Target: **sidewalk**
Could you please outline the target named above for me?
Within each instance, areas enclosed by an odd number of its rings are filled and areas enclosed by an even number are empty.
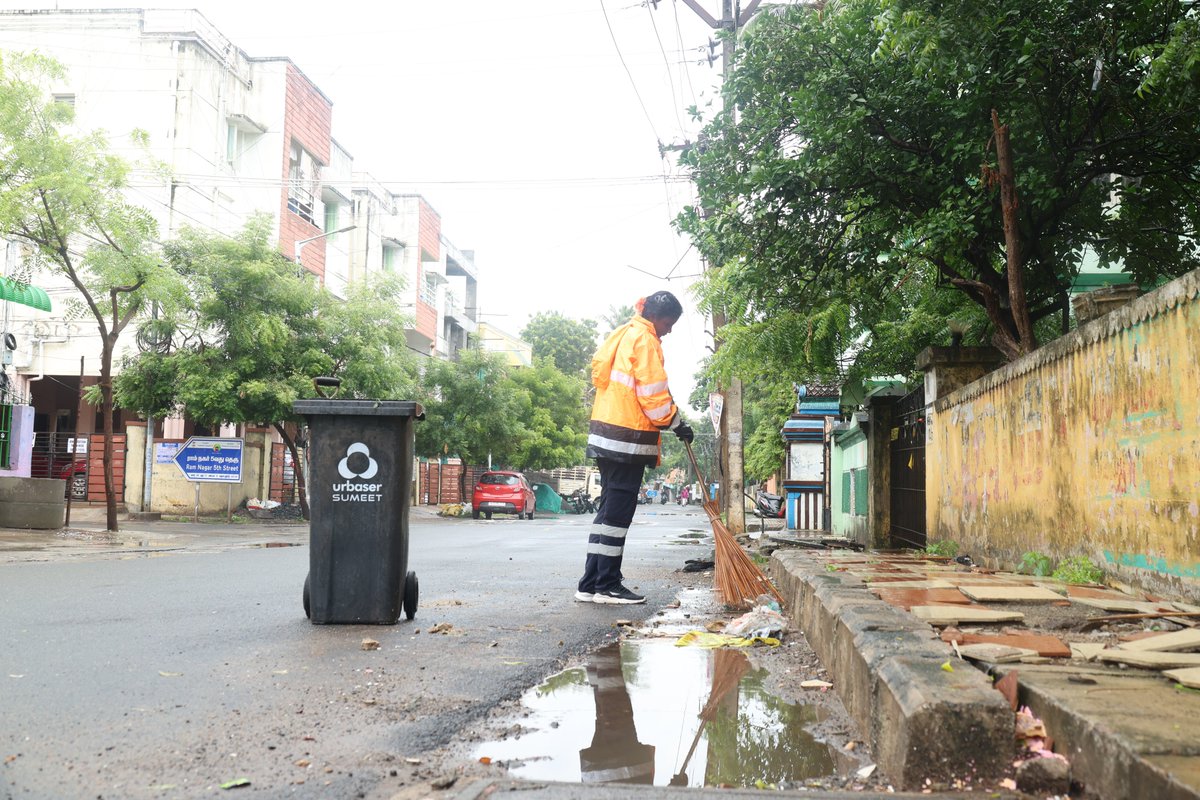
[[[0,529],[0,563],[18,561],[43,561],[61,558],[120,555],[187,550],[215,551],[241,547],[297,546],[308,544],[309,524],[303,520],[287,521],[250,521],[227,523],[223,517],[202,519],[199,523],[188,521],[137,520],[122,512],[118,518],[120,529],[116,534],[106,532],[106,510],[102,507],[73,507],[70,527],[60,530]],[[438,516],[437,506],[413,506],[409,512],[410,523],[453,522]]]
[[[129,519],[124,513],[119,519],[120,531],[113,534],[105,530],[106,517],[104,508],[73,508],[70,528],[54,531],[18,529],[0,529],[0,563],[18,561],[43,561],[70,558],[121,555],[188,550],[222,550],[237,547],[292,546],[308,543],[308,527],[306,523],[253,522],[249,523],[199,522],[142,521]]]
[[[1018,746],[1032,741],[1066,757],[1071,782],[1082,784],[1090,798],[1200,799],[1200,691],[1183,688],[1156,670],[1105,663],[1111,658],[1123,659],[1156,636],[1142,620],[1107,621],[1112,610],[1125,606],[1155,612],[1172,606],[1103,588],[1080,588],[1009,573],[994,573],[921,557],[782,549],[774,552],[771,571],[793,621],[800,626],[835,682],[835,689],[871,745],[881,772],[903,789],[916,790],[927,780],[950,785],[964,779],[995,781],[1015,774],[1021,790],[1021,770],[1013,770],[1014,760],[1063,763],[1061,759],[1031,758]],[[1005,677],[1014,684],[1012,700],[1029,708],[1046,731],[1020,740],[1010,699],[997,690]],[[1195,653],[1160,653],[1165,661],[1189,662],[1200,659]],[[976,602],[990,593],[997,598],[1020,596],[1020,601]],[[990,642],[991,650],[968,650],[971,642]],[[996,642],[1025,642],[1023,652]],[[1008,618],[1003,629],[989,614]],[[1180,627],[1160,620],[1160,629]]]

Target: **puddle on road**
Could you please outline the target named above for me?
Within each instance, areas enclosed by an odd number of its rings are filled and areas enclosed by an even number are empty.
[[[818,706],[791,705],[763,690],[764,670],[752,670],[746,656],[739,651],[675,647],[672,641],[630,641],[606,646],[590,656],[586,665],[556,674],[525,694],[522,702],[531,715],[521,719],[522,736],[481,745],[474,755],[508,763],[510,773],[526,779],[590,783],[634,783],[699,787],[723,785],[752,788],[758,780],[771,785],[833,775],[837,766],[830,746],[819,742],[804,728],[823,721],[829,712]]]

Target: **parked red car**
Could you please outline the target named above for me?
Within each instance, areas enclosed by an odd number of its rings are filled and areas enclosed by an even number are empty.
[[[490,520],[494,512],[515,514],[520,518],[532,520],[534,516],[535,504],[535,494],[523,476],[519,472],[503,471],[489,471],[482,474],[474,488],[472,503],[472,518],[479,519],[482,513]]]

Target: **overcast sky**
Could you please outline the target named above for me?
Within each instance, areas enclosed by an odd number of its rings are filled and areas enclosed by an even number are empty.
[[[240,0],[147,3],[147,7],[195,7],[250,56],[288,56],[332,99],[334,136],[355,157],[355,165],[395,191],[422,193],[441,214],[443,233],[461,249],[474,249],[480,275],[481,319],[518,334],[533,313],[555,310],[574,318],[594,318],[658,289],[671,289],[691,308],[690,286],[701,262],[670,224],[694,193],[671,155],[661,159],[657,143],[677,144],[699,131],[685,108],[715,101],[720,67],[702,64],[712,32],[681,0],[657,0],[657,8],[631,0],[531,0],[519,4],[484,0],[393,0],[389,2],[251,2]],[[664,343],[673,392],[684,403],[709,340],[703,318],[689,312]],[[132,7],[130,2],[43,0],[22,7],[63,8]],[[699,0],[715,17],[721,0]]]

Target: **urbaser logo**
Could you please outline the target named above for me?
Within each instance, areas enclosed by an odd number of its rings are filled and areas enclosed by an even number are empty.
[[[382,483],[355,482],[355,478],[368,480],[376,476],[379,469],[378,462],[371,457],[369,447],[361,441],[348,446],[344,457],[339,461],[338,472],[346,480],[342,483],[335,483],[332,487],[333,491],[332,498],[333,502],[378,502],[381,498]]]

